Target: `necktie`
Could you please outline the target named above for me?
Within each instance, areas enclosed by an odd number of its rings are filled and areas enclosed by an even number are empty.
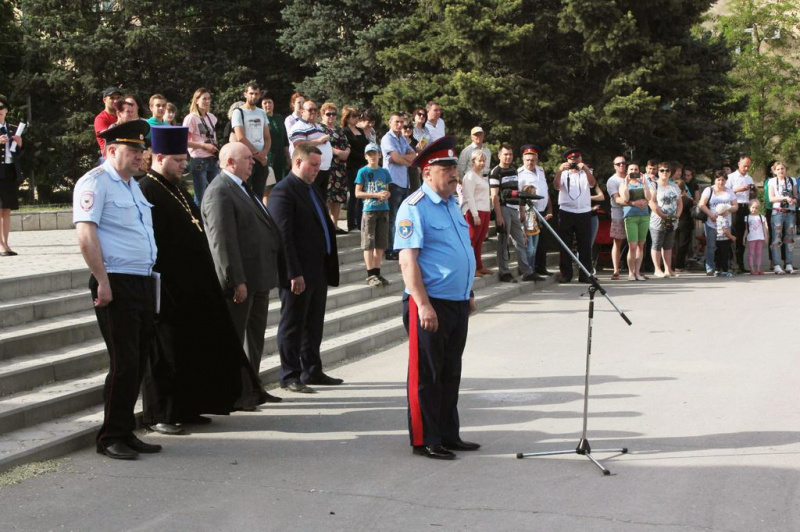
[[[326,248],[328,254],[332,253],[331,252],[330,234],[327,226],[327,222],[324,214],[318,199],[313,189],[312,185],[307,186],[307,187],[318,216],[323,228],[325,236]]]
[[[257,206],[257,209],[261,212],[266,215],[267,211],[263,205],[255,195],[250,184],[243,180],[242,185],[250,198]]]

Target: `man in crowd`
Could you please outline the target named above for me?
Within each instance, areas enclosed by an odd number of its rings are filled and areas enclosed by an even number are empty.
[[[491,153],[488,147],[484,146],[484,131],[480,126],[472,127],[471,134],[472,143],[463,149],[460,154],[458,161],[458,168],[459,178],[463,178],[466,173],[470,168],[471,155],[475,150],[479,150],[485,154],[485,161],[483,177],[487,177],[490,171]]]
[[[433,142],[420,153],[414,164],[421,168],[424,184],[403,203],[399,211],[395,243],[400,252],[400,264],[406,289],[403,298],[403,319],[409,336],[408,401],[408,427],[413,453],[432,459],[451,460],[457,456],[451,451],[476,451],[481,445],[461,440],[457,406],[462,364],[462,355],[466,343],[469,315],[477,309],[472,288],[476,265],[467,227],[454,193],[458,184],[455,151],[456,138],[449,136]]]
[[[541,200],[533,200],[529,204],[548,221],[552,218],[552,208],[549,202],[548,186],[543,168],[538,165],[538,160],[539,147],[532,144],[522,146],[523,166],[517,169],[519,190],[523,191],[526,186],[533,186],[537,195],[542,196]],[[532,277],[534,281],[542,281],[546,278],[536,272],[535,260],[539,255],[539,247],[542,235],[548,231],[543,228],[539,235],[526,235],[529,240],[527,244],[529,265],[532,270]],[[543,254],[545,262],[547,256]],[[533,254],[529,253],[532,248]],[[541,266],[545,268],[545,263]]]
[[[282,305],[278,334],[281,369],[279,375],[281,386],[289,391],[301,393],[315,393],[308,385],[342,385],[342,380],[324,374],[320,354],[328,286],[339,286],[339,261],[334,226],[328,212],[323,194],[314,184],[321,163],[322,153],[317,147],[307,144],[298,144],[293,152],[291,172],[274,187],[270,196],[269,208],[285,245],[281,259],[287,272],[279,293]]]
[[[177,424],[207,423],[211,421],[200,414],[228,414],[237,408],[252,409],[265,401],[259,382],[248,361],[225,304],[204,230],[200,211],[180,181],[187,164],[188,128],[156,126],[151,129],[152,147],[152,168],[140,182],[142,193],[153,206],[152,213],[155,238],[159,251],[154,268],[161,276],[161,307],[156,325],[155,350],[145,373],[143,388],[143,422],[157,432],[164,434],[180,434],[184,429]]]
[[[158,94],[153,94],[149,100],[149,108],[152,116],[146,120],[151,127],[156,126],[167,125],[165,118],[166,111],[168,102],[165,96]]]
[[[754,180],[749,174],[749,170],[752,163],[751,159],[746,155],[741,155],[737,165],[737,170],[728,175],[727,185],[736,196],[739,207],[734,213],[733,226],[733,232],[737,238],[735,254],[738,269],[737,273],[748,273],[744,265],[744,259],[745,243],[742,239],[746,225],[745,218],[749,215],[750,192],[754,187]]]
[[[429,133],[432,141],[436,140],[446,135],[445,128],[445,123],[443,119],[441,119],[442,110],[438,102],[431,101],[426,105],[427,119],[425,126]]]
[[[220,152],[221,172],[207,188],[202,201],[201,209],[218,281],[222,289],[240,344],[244,345],[253,373],[259,375],[265,337],[270,290],[278,285],[279,266],[276,259],[281,246],[280,239],[275,223],[248,183],[253,165],[252,151],[241,142],[232,142],[223,146]]]
[[[104,388],[104,419],[96,438],[96,451],[114,459],[134,460],[142,453],[155,453],[161,451],[161,446],[144,443],[133,434],[136,424],[134,410],[146,363],[151,354],[156,304],[155,282],[151,276],[157,253],[152,226],[151,209],[132,176],[140,170],[149,125],[143,120],[134,120],[99,133],[106,148],[107,161],[83,175],[74,188],[73,217],[80,249],[91,273],[89,284],[99,326],[108,350],[110,365]]]
[[[105,141],[99,134],[106,130],[118,121],[114,105],[115,101],[122,95],[121,89],[114,87],[109,87],[103,91],[103,97],[104,109],[94,118],[94,128],[97,140],[102,156],[105,157]]]
[[[395,220],[400,205],[407,197],[409,193],[409,167],[416,157],[416,153],[402,134],[402,130],[404,123],[403,115],[397,111],[390,115],[389,126],[390,130],[382,137],[380,145],[383,158],[383,167],[388,170],[392,181],[389,186],[390,195],[389,204],[389,246],[384,258],[388,260],[397,260],[397,254],[394,249]]]
[[[592,235],[591,218],[591,188],[596,185],[596,181],[589,167],[583,163],[581,150],[577,149],[569,149],[564,154],[565,162],[561,164],[554,179],[554,186],[559,192],[559,236],[566,243],[572,242],[572,237],[576,238],[578,255],[582,265],[591,273],[592,269],[591,260]],[[559,282],[569,283],[573,275],[572,259],[567,252],[562,250],[560,257],[560,273]],[[582,269],[579,274],[579,282],[590,282],[588,278]]]
[[[625,244],[626,240],[625,226],[623,212],[623,207],[620,201],[619,188],[625,181],[627,162],[624,156],[618,155],[613,159],[614,173],[607,181],[607,191],[610,197],[611,215],[610,235],[613,240],[612,251],[613,272],[611,280],[620,280],[620,265],[621,251]]]
[[[289,132],[290,155],[293,159],[294,148],[302,144],[313,146],[319,149],[322,155],[319,170],[314,184],[326,195],[329,176],[329,171],[333,156],[332,146],[330,142],[330,138],[317,123],[318,111],[316,103],[312,100],[305,100],[302,106],[300,119],[294,124]]]
[[[514,243],[518,265],[524,281],[536,281],[531,267],[528,263],[519,202],[513,199],[509,200],[504,195],[513,191],[518,191],[518,179],[517,170],[512,166],[513,160],[513,149],[509,144],[503,143],[498,151],[499,163],[489,174],[489,182],[492,206],[495,212],[495,220],[498,236],[498,243],[496,252],[499,272],[499,278],[500,282],[516,283],[517,279],[511,274],[509,265],[510,253],[508,246],[509,235]]]
[[[236,140],[244,144],[250,151],[254,159],[253,170],[248,182],[258,198],[263,198],[268,174],[268,159],[271,146],[271,140],[269,128],[269,122],[265,111],[260,107],[261,89],[254,81],[245,86],[244,94],[244,103],[232,112],[231,123]]]

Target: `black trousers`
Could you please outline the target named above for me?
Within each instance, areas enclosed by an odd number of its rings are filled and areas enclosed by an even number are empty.
[[[462,365],[462,356],[468,333],[469,301],[453,301],[429,298],[438,318],[438,330],[434,332],[423,330],[420,324],[416,302],[406,293],[403,298],[403,321],[409,336],[409,361],[407,386],[408,408],[408,423],[411,446],[439,445],[443,442],[454,442],[459,440],[460,425],[457,407]]]
[[[676,230],[673,260],[674,267],[678,269],[686,269],[686,259],[688,254],[692,248],[694,228],[694,219],[688,220],[680,220]]]
[[[289,290],[281,288],[279,294],[282,304],[277,338],[281,363],[279,375],[281,385],[285,386],[292,382],[307,382],[323,373],[320,353],[327,297],[327,285],[313,286],[306,285],[306,289],[301,294],[294,294]]]
[[[749,214],[749,204],[740,204],[738,210],[734,213],[733,224],[733,232],[737,239],[735,246],[735,254],[737,266],[740,270],[745,269],[744,255],[746,244],[742,241],[742,237],[744,234],[746,225],[745,223],[745,219]]]
[[[574,235],[577,245],[578,256],[583,266],[590,272],[592,271],[591,256],[592,240],[591,212],[581,213],[575,213],[559,210],[559,225],[558,232],[561,239],[569,246]],[[562,280],[568,282],[573,277],[573,268],[572,259],[563,249],[560,253],[559,266]],[[581,281],[588,280],[582,270],[578,275]]]
[[[265,190],[268,173],[267,166],[263,165],[257,161],[254,160],[253,169],[248,182],[252,188],[255,195],[260,201],[263,197]]]
[[[134,411],[147,361],[153,349],[155,308],[154,282],[150,277],[121,274],[108,274],[113,298],[108,306],[95,308],[98,323],[109,353],[110,365],[103,392],[104,402],[104,420],[96,440],[98,448],[104,448],[115,443],[128,440],[136,426]],[[98,282],[92,275],[89,286],[93,299],[97,297]]]
[[[717,270],[721,272],[728,272],[730,267],[731,247],[731,240],[718,240],[716,241],[718,255]]]

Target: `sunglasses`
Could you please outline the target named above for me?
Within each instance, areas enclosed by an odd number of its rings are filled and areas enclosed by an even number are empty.
[[[328,112],[324,114],[328,117],[336,116],[337,114],[337,112]]]
[[[665,168],[662,168],[658,170],[660,173],[663,172],[669,172],[669,169]]]
[[[422,112],[419,112],[418,111],[417,116],[426,116],[426,113]]]
[[[627,164],[624,162],[618,162],[613,164],[615,165],[613,166],[624,166]]]

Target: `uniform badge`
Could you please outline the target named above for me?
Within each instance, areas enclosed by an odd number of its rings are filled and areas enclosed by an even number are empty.
[[[397,223],[397,228],[398,233],[401,238],[406,239],[410,237],[413,233],[413,223],[409,219],[404,219]]]
[[[80,205],[83,210],[88,212],[92,209],[95,201],[95,193],[91,191],[86,191],[81,194],[80,201]]]

